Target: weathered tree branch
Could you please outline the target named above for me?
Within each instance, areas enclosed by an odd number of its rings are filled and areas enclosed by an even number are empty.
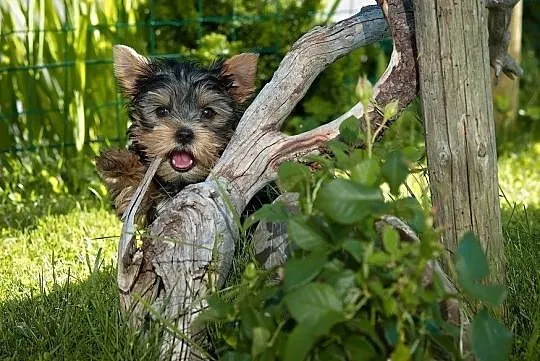
[[[194,349],[190,341],[196,332],[191,325],[198,312],[205,307],[204,297],[208,291],[221,287],[230,267],[238,234],[238,216],[255,193],[276,177],[277,168],[283,160],[298,158],[319,148],[327,141],[336,137],[342,118],[306,133],[291,137],[280,133],[281,126],[317,76],[330,63],[354,49],[384,39],[388,34],[387,19],[395,43],[389,67],[374,87],[373,105],[384,107],[389,101],[398,100],[401,108],[409,104],[418,92],[418,73],[413,14],[410,0],[377,0],[381,7],[365,6],[357,15],[331,26],[317,27],[297,41],[283,60],[271,81],[264,88],[244,115],[231,142],[206,182],[187,187],[169,202],[143,238],[143,246],[138,250],[134,245],[133,232],[125,232],[119,252],[119,272],[118,279],[123,309],[132,313],[135,324],[143,321],[149,314],[148,306],[173,324],[178,331],[170,333],[165,346],[172,349],[172,359],[183,360],[202,358],[202,354]],[[368,109],[374,130],[380,126],[382,119],[374,107]],[[503,71],[510,66],[503,60],[496,60]],[[126,229],[132,230],[132,219],[128,216]],[[494,6],[503,0],[492,0],[489,4]],[[131,208],[136,209],[135,199]]]
[[[270,83],[266,85],[244,115],[231,142],[206,182],[189,186],[171,201],[151,226],[143,241],[142,249],[134,250],[132,237],[120,250],[119,283],[123,308],[131,312],[136,323],[142,321],[148,313],[143,305],[147,304],[174,324],[183,335],[179,340],[170,334],[167,345],[173,348],[172,358],[182,360],[192,359],[201,356],[190,347],[189,341],[195,332],[190,326],[197,313],[205,306],[204,297],[209,289],[219,288],[228,272],[238,237],[238,225],[237,216],[254,194],[275,177],[277,168],[283,160],[298,157],[313,151],[337,136],[341,119],[301,135],[290,137],[280,133],[281,125],[318,75],[331,62],[354,49],[380,40],[387,36],[388,28],[380,8],[376,6],[363,7],[357,15],[334,25],[316,28],[302,37],[285,57]],[[399,56],[393,55],[390,67],[374,88],[375,102],[384,107],[386,99],[400,99],[403,107],[412,99],[411,91],[400,85],[405,77],[397,73],[412,69],[401,65],[402,61],[414,62],[403,48]],[[393,0],[383,7],[387,13],[390,24],[399,20],[410,32],[413,28],[410,1]],[[400,48],[396,43],[394,53]],[[410,40],[415,36],[408,34]]]

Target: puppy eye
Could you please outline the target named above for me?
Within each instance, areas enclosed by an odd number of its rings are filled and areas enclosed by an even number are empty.
[[[211,118],[216,114],[214,110],[210,108],[203,108],[201,112],[201,116],[205,119],[209,119]]]
[[[170,110],[168,108],[164,107],[158,107],[155,112],[156,112],[156,115],[161,118],[166,117],[170,114]]]

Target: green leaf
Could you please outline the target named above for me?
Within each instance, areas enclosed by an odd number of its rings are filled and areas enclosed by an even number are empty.
[[[474,355],[478,361],[503,361],[507,360],[512,348],[512,334],[504,325],[490,316],[485,308],[477,314],[472,323],[470,331],[470,341]]]
[[[271,334],[267,329],[261,327],[257,327],[253,329],[252,336],[253,337],[251,354],[254,359],[259,355],[266,351]]]
[[[232,351],[233,352],[229,351],[220,359],[223,361],[251,361],[252,359],[249,354]]]
[[[285,162],[281,164],[278,172],[279,182],[283,190],[289,192],[301,192],[309,181],[311,176],[311,172],[308,166],[294,162]]]
[[[361,140],[360,133],[360,122],[357,118],[353,117],[349,117],[348,119],[344,120],[341,124],[339,129],[342,140],[348,144],[353,145],[357,143]]]
[[[395,319],[389,318],[385,320],[383,325],[384,329],[384,334],[385,338],[389,345],[396,345],[399,340],[399,335],[397,323]]]
[[[361,336],[354,335],[346,338],[344,342],[344,346],[349,354],[349,359],[352,361],[368,361],[374,358],[377,354],[376,350],[371,343],[366,338]]]
[[[324,234],[322,234],[313,226],[309,224],[300,218],[298,217],[293,219],[292,219],[287,222],[287,229],[289,236],[294,243],[303,249],[308,250],[320,249],[324,249],[328,248],[329,244],[325,241]]]
[[[82,150],[84,144],[85,138],[85,131],[86,129],[85,124],[84,99],[82,94],[79,90],[74,90],[72,100],[68,107],[69,115],[74,125],[73,129],[76,148],[78,151]]]
[[[347,359],[343,349],[334,343],[331,343],[319,353],[319,360],[330,361],[342,361]]]
[[[338,141],[334,140],[329,142],[328,141],[327,145],[331,152],[332,152],[337,163],[337,168],[347,168],[349,162],[349,158],[347,154],[347,150],[350,148],[345,143]]]
[[[293,289],[293,288],[301,286],[313,280],[320,272],[325,265],[326,257],[325,253],[314,253],[305,258],[288,260],[285,266],[284,279],[284,288],[287,292]]]
[[[365,335],[369,336],[369,340],[373,342],[381,350],[385,350],[386,346],[380,338],[379,332],[375,327],[369,320],[360,318],[354,318],[346,323],[347,328],[351,329],[354,332],[358,332]]]
[[[338,323],[343,321],[343,316],[339,313],[332,311],[327,311],[323,314],[321,314],[313,318],[307,318],[298,324],[288,337],[285,357],[285,361],[293,361],[304,360],[314,345],[320,337],[328,334],[332,327]]]
[[[230,303],[225,301],[216,295],[212,295],[207,298],[208,306],[209,306],[201,315],[196,318],[194,322],[202,325],[209,321],[213,321],[226,320],[230,316],[234,314],[234,306]]]
[[[248,218],[244,224],[244,228],[248,228],[257,222],[261,220],[265,220],[271,222],[278,222],[285,221],[291,217],[291,215],[286,205],[283,202],[279,201],[272,204],[265,204]]]
[[[286,296],[285,301],[291,314],[299,323],[309,319],[316,319],[325,315],[329,312],[334,312],[339,314],[343,312],[343,306],[336,294],[335,290],[327,284],[319,283],[311,283],[297,289]]]
[[[418,161],[424,156],[425,152],[425,147],[423,146],[407,146],[402,150],[403,154],[403,155],[408,161],[412,162],[416,162]]]
[[[472,282],[480,281],[489,274],[489,268],[486,256],[479,242],[473,233],[467,232],[462,238],[457,251],[456,267],[460,277],[464,280]]]
[[[397,151],[394,151],[389,154],[386,161],[382,167],[382,173],[383,177],[390,187],[391,192],[395,195],[399,195],[399,188],[401,184],[405,181],[409,173],[409,170],[407,164],[404,160],[401,153]]]
[[[336,179],[323,186],[319,192],[316,202],[317,207],[325,213],[329,217],[338,223],[347,224],[356,223],[381,210],[384,206],[383,198],[380,189],[373,187],[369,187],[346,180],[342,179]]]
[[[499,285],[485,285],[481,283],[489,274],[489,267],[487,259],[479,242],[471,232],[467,232],[463,237],[458,247],[456,254],[456,270],[458,275],[458,279],[464,291],[468,294],[492,305],[497,306],[503,303],[506,296],[506,292],[504,287]]]
[[[424,233],[425,223],[425,213],[423,209],[418,200],[412,197],[406,197],[404,198],[400,198],[393,202],[394,206],[395,214],[393,214],[397,216],[407,223],[415,232],[420,233]]]
[[[382,251],[374,251],[373,253],[368,255],[367,259],[367,263],[371,265],[378,266],[382,266],[386,265],[392,261],[392,259],[390,255],[389,254]]]
[[[388,225],[386,225],[383,230],[383,243],[385,248],[388,253],[393,254],[397,253],[399,249],[399,245],[400,239],[398,231],[396,230],[392,227]]]
[[[354,166],[351,170],[351,179],[364,185],[369,186],[373,186],[377,185],[381,172],[381,168],[378,161],[373,158],[369,158]]]
[[[392,361],[409,361],[411,358],[411,352],[409,348],[405,345],[401,343],[400,343],[393,352],[390,359]]]
[[[351,239],[352,240],[346,240],[343,244],[343,249],[349,253],[359,264],[363,261],[363,252],[362,247],[360,241]]]

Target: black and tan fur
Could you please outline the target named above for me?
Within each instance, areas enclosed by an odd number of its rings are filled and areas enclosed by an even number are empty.
[[[257,54],[246,53],[234,56],[227,60],[218,62],[206,69],[193,63],[144,57],[127,46],[115,46],[114,51],[114,72],[121,90],[128,100],[128,112],[131,122],[128,132],[130,144],[129,149],[116,149],[103,152],[96,161],[97,170],[107,187],[119,216],[124,213],[151,160],[158,156],[163,158],[152,184],[138,213],[144,218],[152,217],[158,203],[174,195],[186,185],[204,180],[219,158],[231,137],[253,92],[257,61]]]

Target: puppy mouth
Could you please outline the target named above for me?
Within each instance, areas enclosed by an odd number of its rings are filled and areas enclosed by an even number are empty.
[[[175,170],[180,172],[184,172],[188,171],[193,168],[195,164],[195,160],[193,155],[189,152],[185,151],[174,151],[169,155],[170,163],[171,167]]]

